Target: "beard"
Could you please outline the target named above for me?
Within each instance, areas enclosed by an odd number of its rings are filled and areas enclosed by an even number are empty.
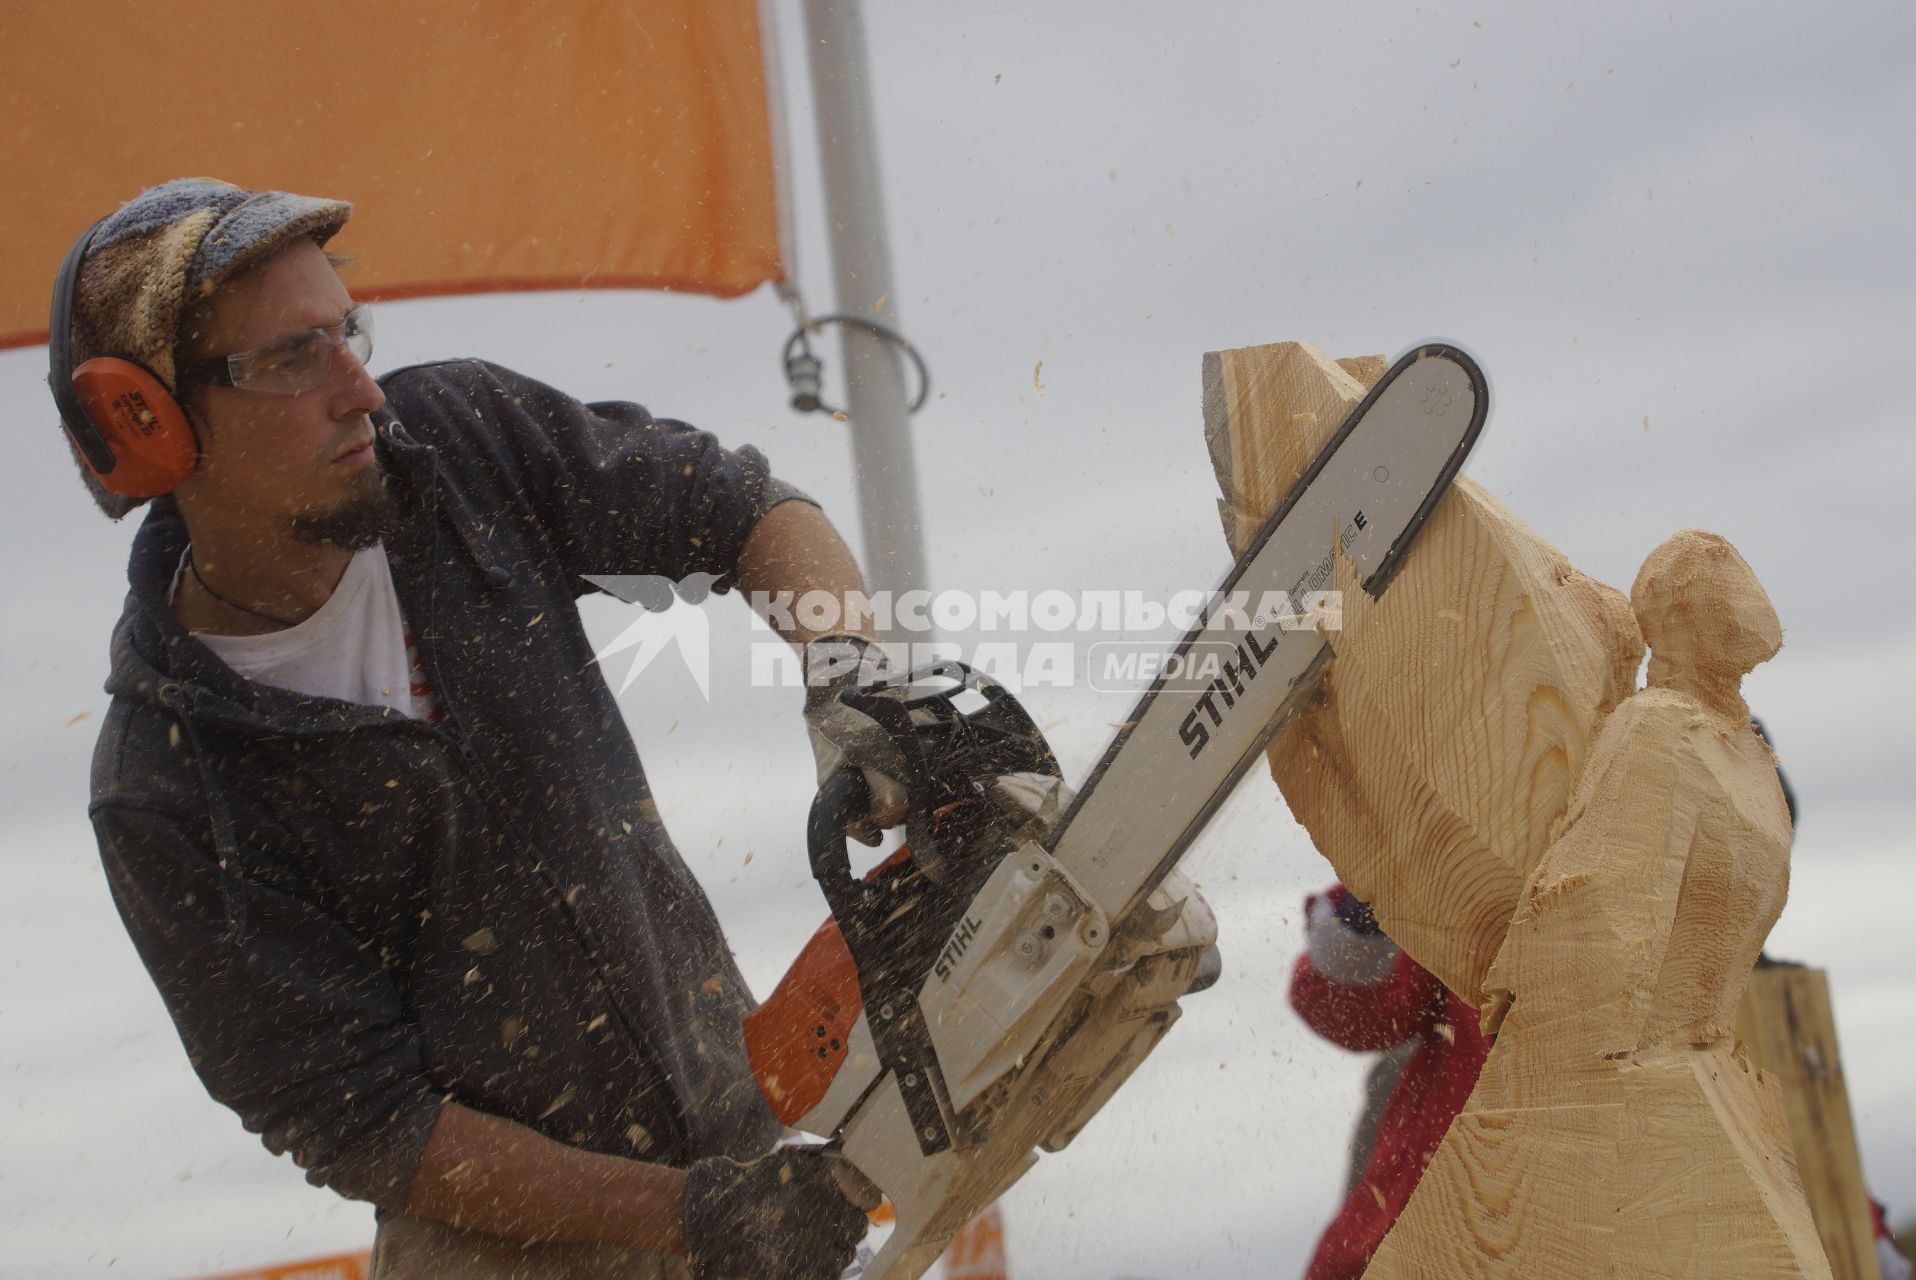
[[[291,522],[291,532],[295,540],[308,544],[327,545],[349,550],[359,550],[378,544],[396,527],[400,512],[383,469],[376,461],[359,472],[361,482],[340,505],[328,511],[295,515]]]

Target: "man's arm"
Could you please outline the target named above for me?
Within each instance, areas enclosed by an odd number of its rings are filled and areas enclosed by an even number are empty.
[[[405,1211],[410,1214],[511,1239],[610,1243],[632,1248],[683,1253],[682,1200],[685,1172],[666,1166],[587,1152],[556,1141],[512,1121],[453,1103],[444,1105],[405,1197]]]
[[[585,404],[523,375],[476,361],[414,368],[387,386],[410,426],[472,464],[462,479],[478,502],[530,503],[532,516],[547,530],[559,559],[585,592],[590,574],[641,574],[683,579],[697,573],[728,576],[748,592],[829,592],[841,603],[865,585],[856,560],[831,523],[810,501],[773,479],[763,456],[754,448],[724,449],[713,436],[679,421],[653,418],[641,405],[610,402]],[[766,619],[799,648],[827,634],[871,637],[870,625],[836,625],[820,633],[798,624],[782,610]],[[474,416],[492,429],[472,431]]]
[[[862,768],[871,791],[868,811],[851,822],[849,832],[865,844],[878,844],[883,830],[905,820],[908,800],[896,754],[877,733],[877,744],[858,749],[854,722],[875,733],[877,727],[859,715],[849,715],[832,695],[857,678],[844,653],[831,653],[832,644],[808,653],[814,642],[850,636],[876,641],[871,619],[862,612],[850,617],[851,596],[865,594],[865,583],[854,555],[827,517],[812,503],[793,500],[777,504],[756,523],[741,549],[734,577],[749,599],[765,603],[786,595],[789,602],[815,590],[830,594],[838,604],[835,624],[822,629],[805,626],[799,607],[757,609],[770,626],[806,656],[808,693],[806,715],[819,765],[821,786],[832,771],[850,761]]]
[[[274,1154],[291,1155],[310,1181],[392,1212],[401,1208],[407,1182],[429,1140],[442,1100],[423,1065],[417,1030],[377,952],[311,901],[221,867],[204,821],[101,799],[91,809],[107,882],[126,928],[180,1035],[190,1061],[211,1096],[234,1111]]]
[[[790,1151],[744,1163],[709,1157],[686,1171],[581,1151],[447,1099],[424,1071],[413,1026],[377,953],[312,903],[258,882],[223,887],[216,860],[183,818],[101,802],[93,810],[105,870],[118,907],[204,1084],[277,1154],[290,1154],[311,1181],[392,1212],[412,1213],[508,1238],[608,1242],[693,1256],[695,1273],[808,1279],[838,1275],[866,1223],[821,1162]],[[710,1260],[748,1256],[750,1266],[713,1273]],[[231,905],[244,899],[243,926]]]
[[[670,1167],[578,1150],[503,1118],[451,1103],[445,1105],[405,1197],[407,1213],[510,1238],[600,1242],[682,1253],[684,1172]],[[864,581],[852,552],[823,513],[808,502],[786,500],[758,520],[740,553],[735,580],[748,593],[827,591],[842,603],[850,593],[864,591]],[[827,634],[803,627],[787,610],[761,616],[799,649]],[[870,638],[868,626],[856,631]]]
[[[687,1171],[579,1151],[506,1120],[448,1103],[414,1177],[405,1211],[473,1230],[522,1240],[595,1242],[688,1255],[694,1277],[751,1276],[775,1280],[827,1280],[843,1272],[869,1225],[866,1214],[879,1205],[879,1192],[823,1146],[786,1148],[744,1163],[721,1158],[702,1160]]]
[[[825,514],[807,501],[791,500],[776,505],[755,524],[740,553],[735,578],[748,597],[774,598],[785,592],[795,598],[813,590],[829,593],[843,610],[852,593],[865,593],[865,582],[854,555]],[[798,649],[829,635],[875,637],[868,618],[840,619],[840,624],[823,631],[809,628],[797,619],[798,609],[758,612],[776,630]]]
[[[276,1152],[288,1152],[314,1181],[376,1204],[513,1238],[611,1241],[658,1250],[681,1250],[681,1170],[578,1151],[511,1122],[443,1100],[423,1069],[416,1038],[389,975],[361,940],[305,900],[251,882],[243,887],[247,916],[243,939],[229,913],[214,854],[200,845],[179,818],[104,804],[94,814],[104,865],[116,902],[204,1083]]]

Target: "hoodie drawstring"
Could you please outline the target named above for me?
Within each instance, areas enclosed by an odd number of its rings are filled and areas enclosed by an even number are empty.
[[[456,486],[439,484],[437,451],[417,442],[397,419],[389,419],[381,425],[391,439],[403,448],[418,449],[428,454],[432,487],[435,493],[442,492],[450,498],[450,508],[446,512],[447,519],[468,553],[481,568],[484,585],[491,591],[502,590],[512,585],[514,575],[498,562],[480,534],[480,521],[466,497]]]
[[[218,865],[222,907],[229,930],[236,943],[244,937],[246,925],[245,882],[238,869],[236,844],[230,810],[195,725],[188,696],[181,685],[169,682],[159,689],[160,699],[173,713],[183,730],[194,757],[205,795]]]

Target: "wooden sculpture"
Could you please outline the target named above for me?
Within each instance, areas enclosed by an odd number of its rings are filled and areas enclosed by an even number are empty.
[[[1750,727],[1738,682],[1781,644],[1776,617],[1750,569],[1722,538],[1690,530],[1665,542],[1642,567],[1630,599],[1584,576],[1479,486],[1459,478],[1382,599],[1370,600],[1341,563],[1342,621],[1322,695],[1272,743],[1271,768],[1293,811],[1351,889],[1372,903],[1387,934],[1479,1009],[1498,1037],[1477,1088],[1367,1272],[1368,1277],[1749,1277],[1829,1274],[1801,1191],[1774,1086],[1738,1053],[1731,1026],[1749,969],[1783,902],[1790,826],[1770,753]],[[1227,533],[1234,541],[1281,497],[1381,365],[1331,361],[1304,343],[1207,355],[1206,430],[1223,490]],[[1650,647],[1649,688],[1634,689],[1645,639]]]

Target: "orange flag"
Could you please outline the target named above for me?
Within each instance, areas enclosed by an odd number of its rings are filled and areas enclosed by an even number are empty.
[[[211,176],[254,189],[279,189],[354,201],[357,213],[334,247],[357,258],[352,286],[364,298],[522,289],[605,287],[676,289],[731,297],[781,277],[772,142],[756,0],[559,0],[538,4],[475,4],[468,0],[326,0],[209,0],[157,5],[148,0],[68,0],[7,6],[0,14],[0,91],[6,102],[0,163],[0,347],[44,341],[52,280],[61,255],[85,226],[147,186],[179,176]]]

